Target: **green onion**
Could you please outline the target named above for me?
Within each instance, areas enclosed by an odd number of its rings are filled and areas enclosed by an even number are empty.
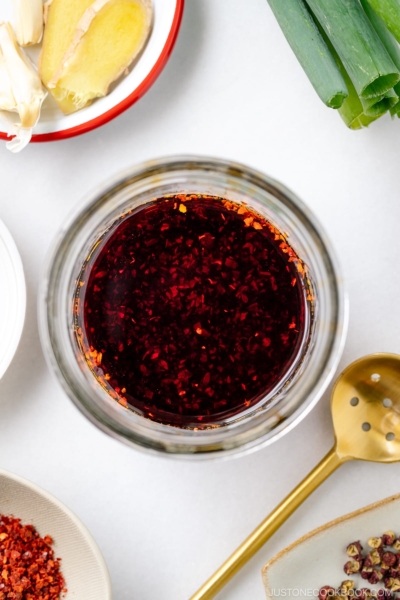
[[[393,106],[390,110],[392,117],[398,116],[400,119],[400,83],[394,87],[394,92],[398,95],[399,99],[399,100],[396,105]]]
[[[359,125],[359,129],[363,128],[367,128],[372,122],[376,121],[379,117],[368,117],[364,115],[361,115],[358,120]],[[351,129],[355,129],[354,127]]]
[[[339,109],[339,114],[346,125],[351,129],[356,130],[368,126],[366,123],[364,126],[362,119],[368,120],[368,124],[377,118],[364,116],[364,109],[359,97],[344,67],[340,61],[339,57],[337,57],[338,65],[345,80],[349,94],[343,104]]]
[[[303,0],[267,0],[287,40],[317,93],[321,99],[328,107],[339,108],[348,94],[346,85],[336,63],[322,37]]]
[[[399,43],[400,41],[400,0],[368,0],[371,6],[384,22],[389,30],[390,30]]]
[[[392,88],[385,95],[372,99],[368,99],[360,98],[361,103],[363,108],[363,111],[366,116],[375,116],[377,117],[382,115],[395,106],[399,101],[399,97]]]
[[[327,35],[313,15],[312,15],[319,30],[342,75],[348,90],[348,96],[343,103],[338,112],[347,126],[351,129],[356,130],[367,126],[380,117],[382,113],[376,109],[374,115],[366,115],[364,111],[368,110],[374,111],[374,106],[381,103],[385,98],[386,95],[371,99],[360,99],[348,74],[336,51]]]
[[[317,25],[321,32],[321,34],[337,64],[338,67],[345,81],[348,92],[348,96],[343,103],[338,112],[345,123],[351,130],[356,130],[366,127],[382,115],[372,115],[368,116],[364,113],[365,109],[373,108],[374,104],[379,103],[383,100],[384,96],[379,97],[371,100],[360,99],[349,76],[346,71],[337,53],[323,29],[317,21]]]
[[[339,110],[339,113],[345,123],[350,129],[355,130],[361,129],[369,126],[373,122],[378,119],[381,115],[373,116],[368,116],[364,114],[362,105],[354,86],[351,90],[349,87],[349,95]]]
[[[375,30],[379,36],[382,42],[397,68],[400,70],[400,47],[395,38],[387,28],[385,22],[378,15],[371,6],[371,3],[367,0],[361,0],[362,5]],[[393,104],[389,108],[392,116],[399,115],[400,113],[400,103],[398,99],[397,102]],[[393,94],[399,98],[400,94],[400,82],[394,86]]]
[[[393,35],[390,32],[383,21],[378,15],[376,11],[371,6],[371,2],[368,0],[361,0],[361,3],[371,23],[392,60],[399,71],[400,69],[400,47]],[[399,27],[400,25],[400,19],[399,21]]]
[[[358,96],[365,98],[371,98],[381,96],[390,90],[400,79],[399,70],[393,62],[370,22],[358,0],[306,0],[309,6],[335,48],[353,84]]]

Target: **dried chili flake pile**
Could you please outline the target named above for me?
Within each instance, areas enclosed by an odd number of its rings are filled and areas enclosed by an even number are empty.
[[[62,593],[66,592],[64,579],[60,569],[60,559],[54,557],[54,552],[52,548],[53,539],[49,536],[41,537],[32,525],[22,525],[20,519],[0,515],[0,600],[59,600]]]
[[[84,266],[76,298],[76,330],[79,342],[93,371],[104,387],[121,403],[132,407],[150,419],[177,426],[199,426],[233,416],[253,405],[280,382],[298,356],[304,334],[307,305],[302,264],[281,233],[262,217],[244,206],[213,197],[184,195],[159,199],[125,216],[111,227]]]

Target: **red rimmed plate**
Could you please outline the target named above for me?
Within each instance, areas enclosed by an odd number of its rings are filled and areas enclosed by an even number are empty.
[[[145,49],[129,75],[120,81],[108,96],[97,100],[90,106],[71,115],[64,116],[50,96],[45,100],[40,121],[36,127],[32,142],[57,141],[85,133],[107,123],[129,108],[143,96],[155,81],[164,68],[173,49],[179,32],[184,6],[184,0],[153,0],[154,10],[154,19],[153,28]],[[0,7],[0,20],[11,19],[10,8],[6,7]],[[36,63],[40,49],[36,48],[27,52]],[[0,130],[0,139],[8,139],[6,133]]]

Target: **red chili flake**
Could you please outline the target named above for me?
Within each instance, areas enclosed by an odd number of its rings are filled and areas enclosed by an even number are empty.
[[[203,378],[202,381],[202,382],[204,385],[208,385],[210,381],[211,377],[210,373],[206,373]]]
[[[232,257],[227,257],[225,261],[225,265],[230,268],[237,268],[238,264]]]
[[[59,600],[67,591],[64,578],[60,570],[61,558],[55,558],[52,547],[53,541],[47,534],[43,539],[32,525],[23,525],[20,519],[8,516],[0,515],[0,561],[2,565],[0,576],[0,600]]]
[[[119,388],[130,407],[157,421],[178,426],[197,426],[237,415],[270,392],[285,375],[298,354],[304,333],[307,291],[303,265],[280,231],[260,215],[241,205],[220,198],[182,195],[159,199],[117,221],[83,267],[80,279],[86,286],[76,285],[76,330],[81,329],[77,340],[94,374],[112,395]]]

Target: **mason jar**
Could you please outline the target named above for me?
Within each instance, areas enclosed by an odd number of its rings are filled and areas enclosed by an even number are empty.
[[[170,157],[145,163],[127,170],[95,189],[69,218],[58,235],[51,254],[39,297],[39,318],[41,339],[46,359],[65,391],[80,411],[104,432],[133,446],[154,452],[186,457],[224,456],[234,453],[243,453],[271,443],[295,426],[315,405],[327,387],[337,367],[344,344],[347,322],[347,303],[342,279],[332,247],[323,229],[309,209],[287,188],[263,174],[240,164],[212,158],[190,157]],[[126,214],[161,198],[176,194],[196,194],[222,198],[248,207],[262,216],[280,231],[305,266],[309,289],[305,331],[299,352],[285,375],[271,391],[246,410],[203,428],[169,426],[146,418],[132,407],[122,406],[100,385],[84,357],[77,341],[74,317],[74,305],[77,285],[83,265],[109,229]]]

